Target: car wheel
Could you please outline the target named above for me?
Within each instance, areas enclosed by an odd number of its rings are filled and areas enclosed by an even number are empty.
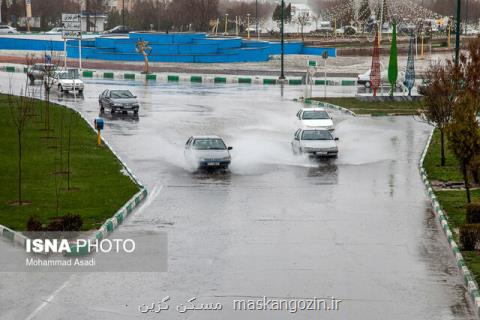
[[[367,81],[364,86],[366,87],[364,88],[370,88],[371,86],[371,82],[369,81]]]
[[[105,112],[105,108],[103,106],[101,102],[100,104],[100,113],[104,114],[103,113]]]
[[[80,93],[78,94],[83,94],[83,89],[78,91]]]
[[[133,113],[136,115],[138,114],[139,110],[138,109],[134,109]]]
[[[29,76],[30,84],[33,85],[35,81],[34,77],[33,76]]]
[[[60,92],[64,92],[63,88],[59,83],[58,88],[58,89]]]
[[[111,108],[111,114],[114,114],[116,111],[114,108]]]

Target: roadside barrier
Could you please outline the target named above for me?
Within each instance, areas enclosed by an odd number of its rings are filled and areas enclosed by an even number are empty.
[[[466,265],[462,254],[458,245],[454,240],[452,232],[447,219],[433,189],[423,165],[424,165],[425,158],[432,140],[434,130],[432,130],[427,142],[419,163],[419,169],[422,180],[426,188],[426,190],[432,206],[432,210],[439,222],[443,231],[447,238],[451,250],[455,257],[458,267],[462,273],[464,282],[468,292],[474,304],[476,310],[477,318],[480,312],[480,293],[478,284],[475,280],[473,275]]]
[[[80,75],[85,79],[92,78],[118,80],[152,81],[171,82],[209,83],[220,84],[248,84],[271,85],[276,85],[280,84],[277,78],[270,76],[249,76],[201,74],[183,74],[155,73],[145,74],[138,72],[105,71],[83,70]],[[327,79],[327,86],[356,86],[356,80],[352,78],[350,79]],[[20,65],[0,65],[0,71],[12,73],[27,73],[27,67]],[[296,86],[304,84],[303,79],[299,77],[287,78],[283,85],[289,85]],[[313,85],[320,86],[325,84],[325,79],[316,78]]]

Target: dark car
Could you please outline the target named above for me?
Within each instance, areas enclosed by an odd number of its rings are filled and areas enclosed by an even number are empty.
[[[42,80],[43,82],[46,73],[48,72],[52,72],[53,73],[56,69],[57,71],[57,66],[53,64],[39,63],[37,63],[33,65],[33,66],[29,68],[27,72],[27,76],[32,84],[35,80]]]
[[[99,97],[100,112],[104,113],[106,109],[110,110],[110,113],[113,114],[117,112],[121,112],[126,113],[129,111],[133,112],[134,114],[138,114],[139,108],[139,104],[136,96],[135,96],[128,90],[110,90],[106,89]]]
[[[120,25],[118,26],[117,26],[104,32],[106,34],[127,34],[132,31],[133,31],[133,29],[127,26]]]

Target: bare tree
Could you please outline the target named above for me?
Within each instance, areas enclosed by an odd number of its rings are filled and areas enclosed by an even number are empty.
[[[34,102],[33,98],[28,95],[27,91],[22,89],[19,97],[15,97],[12,92],[8,96],[8,103],[10,110],[11,120],[14,125],[16,130],[18,151],[18,157],[17,161],[18,169],[18,174],[17,178],[18,184],[18,191],[17,200],[14,204],[23,205],[24,201],[22,197],[22,179],[23,147],[23,138],[26,126],[28,122],[32,116],[32,110]]]
[[[71,143],[72,141],[71,136],[72,130],[75,126],[77,122],[78,117],[77,119],[75,112],[70,112],[68,126],[68,130],[67,151],[67,166],[66,170],[67,176],[67,190],[71,190]]]
[[[449,141],[449,146],[455,156],[460,161],[467,198],[467,202],[471,203],[469,176],[468,172],[472,161],[476,155],[480,153],[480,130],[478,122],[476,118],[478,104],[475,97],[472,93],[467,91],[459,99],[454,108],[453,118],[447,130],[447,134]]]
[[[310,25],[311,19],[309,12],[302,12],[302,13],[295,17],[294,22],[299,25],[302,41],[304,41],[304,30],[305,26]]]
[[[424,74],[424,84],[419,91],[424,97],[423,106],[424,104],[424,109],[422,116],[424,120],[438,129],[440,133],[441,143],[441,166],[445,166],[446,159],[445,154],[445,132],[447,127],[450,123],[453,115],[453,109],[458,91],[458,82],[451,78],[454,71],[454,67],[449,61],[447,64],[443,65],[439,63],[431,65]]]
[[[60,64],[61,59],[59,55],[52,49],[49,54],[49,58],[44,60],[48,60],[51,62],[45,65],[45,71],[43,81],[43,85],[45,93],[45,129],[47,132],[48,137],[51,130],[50,107],[51,103],[50,98],[52,89],[56,81],[55,76],[57,69]],[[47,57],[47,53],[45,53],[45,57]]]

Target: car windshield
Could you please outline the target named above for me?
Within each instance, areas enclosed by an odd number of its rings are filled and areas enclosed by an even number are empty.
[[[59,79],[79,79],[79,76],[73,73],[63,72],[61,73],[59,73],[58,76]]]
[[[306,120],[323,119],[328,119],[330,118],[327,112],[325,111],[318,110],[316,111],[304,111],[302,117],[302,119]]]
[[[110,97],[113,98],[121,99],[126,98],[132,98],[134,97],[130,91],[126,90],[115,90],[110,92]]]
[[[195,150],[224,150],[226,149],[226,145],[224,143],[222,139],[196,139],[193,144]]]
[[[333,138],[329,131],[323,130],[307,130],[302,133],[302,140],[333,140]]]

